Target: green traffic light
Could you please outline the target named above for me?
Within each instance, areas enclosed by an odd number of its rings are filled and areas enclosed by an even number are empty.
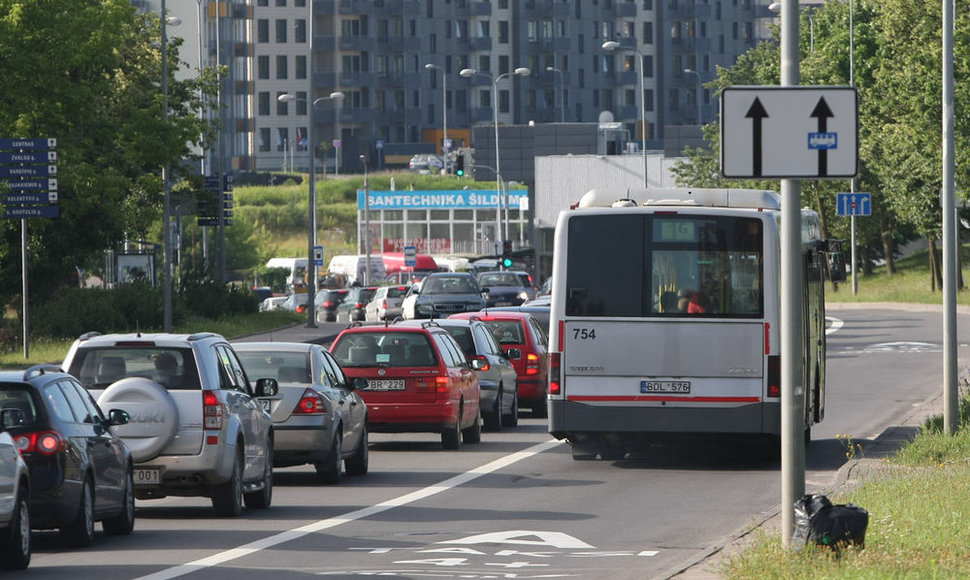
[[[457,169],[456,171],[456,175],[459,176],[463,176],[464,174],[464,170],[462,169]]]
[[[504,267],[511,267],[512,265],[512,259],[510,258],[504,258],[502,263]]]

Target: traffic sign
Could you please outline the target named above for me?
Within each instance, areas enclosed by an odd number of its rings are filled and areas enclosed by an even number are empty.
[[[50,192],[12,193],[4,195],[3,199],[4,205],[25,205],[40,204],[57,203],[58,199],[58,195],[56,191]]]
[[[57,176],[57,165],[51,165],[29,166],[19,165],[0,165],[0,178],[12,178],[25,179],[37,177]]]
[[[34,206],[11,206],[5,207],[4,214],[4,218],[32,218],[36,217],[47,218],[55,218],[59,217],[59,206],[55,205],[38,205]]]
[[[24,139],[18,138],[4,138],[0,140],[0,150],[22,150],[26,149],[33,150],[39,150],[56,149],[57,145],[57,138],[28,138]]]
[[[404,262],[406,267],[416,267],[417,263],[417,250],[416,246],[412,245],[404,246]]]
[[[313,257],[314,265],[318,267],[322,267],[324,259],[324,251],[322,245],[313,246]]]
[[[851,193],[836,193],[837,209],[837,216],[871,216],[871,197],[870,193],[862,192],[853,192]]]
[[[728,178],[799,178],[806,179],[854,177],[858,170],[858,97],[855,87],[787,86],[738,86],[724,88],[721,98],[721,173]]]
[[[17,152],[0,152],[0,163],[8,164],[12,163],[43,164],[54,163],[57,159],[57,151],[19,151]]]
[[[6,182],[7,187],[13,191],[40,190],[48,190],[57,191],[57,178],[51,178],[49,179],[40,179],[24,181],[10,181]]]

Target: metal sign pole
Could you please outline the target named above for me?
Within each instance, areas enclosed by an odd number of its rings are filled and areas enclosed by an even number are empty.
[[[23,344],[24,360],[29,359],[29,304],[28,281],[28,250],[27,219],[22,217],[22,283],[23,305]]]

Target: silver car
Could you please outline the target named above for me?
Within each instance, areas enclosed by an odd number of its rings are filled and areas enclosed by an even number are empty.
[[[31,557],[31,542],[29,509],[30,481],[29,470],[21,454],[8,429],[22,424],[25,418],[21,409],[2,406],[0,410],[0,566],[5,570],[21,570],[28,567]]]
[[[485,429],[489,431],[500,431],[503,426],[516,426],[518,422],[518,397],[517,374],[513,365],[509,359],[511,355],[504,352],[485,324],[476,320],[450,319],[436,319],[432,322],[421,320],[409,320],[396,322],[395,326],[418,326],[434,324],[448,331],[459,345],[468,359],[482,361],[475,370],[479,378],[480,390],[480,406]]]
[[[356,390],[368,386],[365,378],[348,379],[331,354],[320,345],[307,343],[269,342],[240,342],[233,345],[248,374],[277,378],[279,392],[274,396],[260,399],[271,413],[275,429],[274,467],[313,464],[320,479],[328,484],[340,481],[342,463],[348,475],[365,475],[368,469],[367,407]]]
[[[403,311],[402,307],[404,299],[410,286],[404,285],[380,286],[365,308],[365,321],[379,322],[386,320],[392,320],[401,316]]]
[[[190,334],[109,334],[89,333],[74,341],[62,366],[88,389],[103,408],[119,408],[128,412],[130,421],[114,429],[130,449],[134,464],[135,496],[141,500],[170,496],[209,496],[217,516],[239,516],[244,504],[250,508],[269,508],[272,499],[273,423],[258,398],[277,394],[277,383],[274,377],[258,378],[253,385],[229,342],[217,333]]]

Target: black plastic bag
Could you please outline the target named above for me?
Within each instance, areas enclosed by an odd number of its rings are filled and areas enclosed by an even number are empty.
[[[839,551],[844,545],[853,545],[863,548],[868,524],[868,512],[863,508],[850,504],[833,505],[824,495],[813,494],[804,496],[794,503],[796,524],[792,544],[797,547],[805,546],[810,542]]]

